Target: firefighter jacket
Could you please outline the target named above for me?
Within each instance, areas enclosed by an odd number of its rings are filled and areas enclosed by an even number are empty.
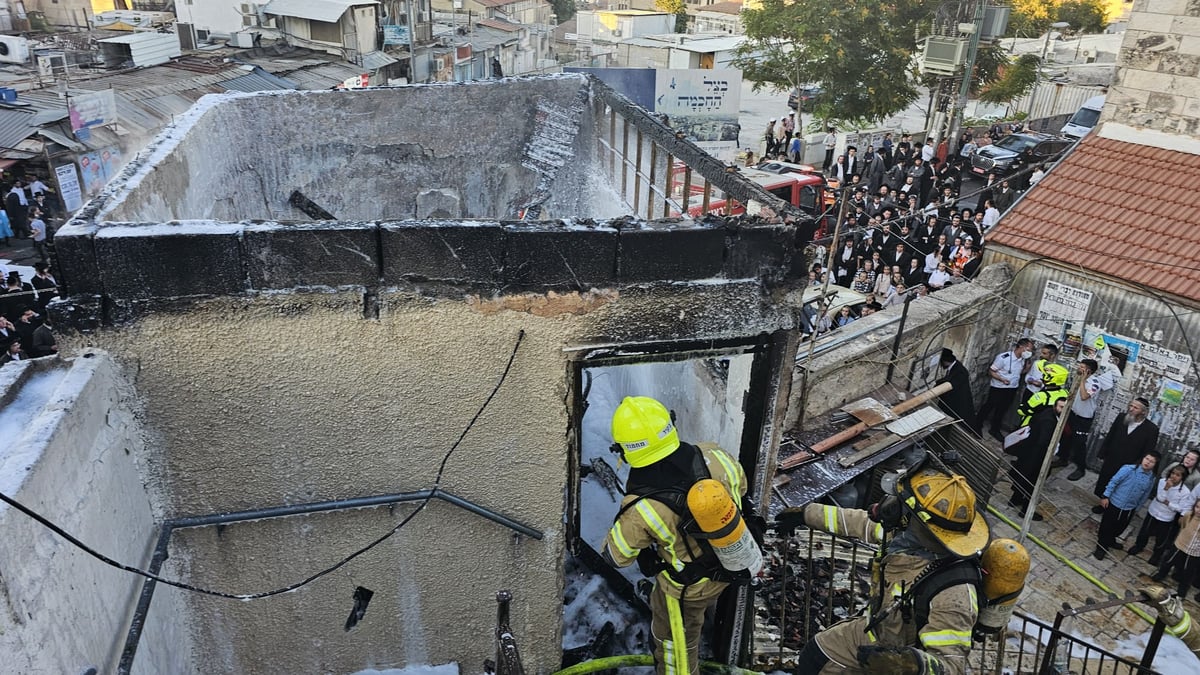
[[[880,597],[880,585],[883,585],[883,602],[879,611],[887,614],[871,631],[866,629],[871,624],[872,608],[868,608],[867,615],[842,622],[817,635],[815,639],[823,653],[844,672],[862,672],[856,658],[858,646],[915,647],[939,662],[943,675],[963,675],[972,642],[972,634],[978,613],[977,589],[972,584],[961,584],[944,589],[930,599],[927,620],[924,626],[917,626],[916,616],[919,612],[901,606],[904,593],[931,563],[929,559],[902,552],[890,552],[872,562],[871,602]],[[810,503],[804,510],[805,522],[812,528],[877,544],[883,543],[884,531],[881,524],[871,521],[866,511]],[[935,664],[927,663],[925,671],[930,672]]]
[[[1046,406],[1053,406],[1058,400],[1066,398],[1069,392],[1063,389],[1058,389],[1050,390],[1045,389],[1035,393],[1025,402],[1019,405],[1016,412],[1020,426],[1028,426],[1033,416],[1039,408]]]
[[[682,531],[682,517],[664,503],[652,497],[641,497],[630,493],[622,500],[622,512],[612,526],[604,543],[605,550],[618,567],[628,566],[636,560],[641,550],[654,544],[660,559],[670,568],[656,575],[656,580],[671,597],[691,601],[703,601],[716,597],[729,584],[714,581],[704,576],[691,583],[682,583],[676,578],[684,573],[686,565],[701,556],[704,550],[698,541]],[[740,510],[747,488],[745,473],[741,465],[713,443],[700,443],[695,445],[700,451],[710,477],[722,483],[729,491]],[[632,507],[624,508],[632,502]]]

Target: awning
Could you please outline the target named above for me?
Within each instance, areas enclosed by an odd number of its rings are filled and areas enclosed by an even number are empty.
[[[347,10],[354,6],[373,5],[379,4],[377,0],[272,0],[262,9],[264,13],[281,16],[294,17],[330,23],[338,21]]]

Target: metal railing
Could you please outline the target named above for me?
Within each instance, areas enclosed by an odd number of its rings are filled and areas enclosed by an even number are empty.
[[[790,658],[818,633],[841,620],[863,613],[870,601],[870,564],[878,548],[867,543],[814,530],[801,530],[793,537],[767,542],[772,572],[760,584],[757,616],[760,630],[756,634],[754,668],[768,670],[787,667]],[[968,673],[1035,673],[1039,675],[1058,675],[1068,673],[1102,673],[1106,675],[1153,675],[1152,663],[1165,626],[1161,618],[1155,625],[1140,661],[1106,650],[1080,636],[1069,633],[1064,624],[1068,619],[1090,612],[1146,600],[1143,596],[1131,596],[1074,608],[1064,605],[1050,624],[1016,610],[1006,630],[994,635],[977,636],[967,660]]]

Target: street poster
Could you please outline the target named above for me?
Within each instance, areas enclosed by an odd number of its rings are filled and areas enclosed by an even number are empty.
[[[63,200],[65,210],[69,213],[73,213],[82,207],[83,201],[80,183],[74,164],[65,164],[55,167],[55,171],[60,195]]]
[[[1084,324],[1092,296],[1092,292],[1072,287],[1052,280],[1047,280],[1034,322],[1033,331],[1035,339],[1040,341],[1051,340],[1062,343],[1065,351],[1067,346],[1064,335],[1070,335],[1075,338],[1069,341],[1077,347],[1082,341]],[[1064,353],[1064,357],[1072,355]]]

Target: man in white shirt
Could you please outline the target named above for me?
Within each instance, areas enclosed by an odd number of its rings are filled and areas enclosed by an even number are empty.
[[[1099,399],[1098,395],[1105,389],[1103,379],[1097,376],[1099,365],[1094,359],[1080,359],[1077,368],[1077,376],[1085,378],[1072,403],[1068,419],[1068,424],[1073,433],[1061,443],[1054,465],[1064,466],[1069,462],[1075,462],[1076,468],[1067,478],[1071,481],[1079,480],[1086,474],[1087,442]]]
[[[1058,356],[1058,347],[1053,343],[1046,343],[1041,346],[1038,360],[1028,363],[1024,373],[1025,390],[1023,390],[1020,403],[1025,403],[1031,396],[1044,388],[1043,381],[1043,366],[1055,362]]]
[[[932,139],[927,139],[921,151],[921,156],[923,163],[928,164],[935,157],[936,153],[935,147]]]
[[[1001,426],[1004,417],[1012,405],[1021,382],[1021,376],[1025,366],[1025,360],[1031,355],[1034,344],[1030,338],[1020,338],[1013,350],[996,355],[989,369],[989,388],[987,397],[979,412],[978,419],[979,428],[976,432],[981,432],[984,421],[990,419],[990,435],[999,441],[1003,441]]]
[[[833,127],[827,127],[827,132],[823,140],[825,151],[825,156],[822,168],[824,172],[828,174],[834,162],[834,154],[837,142],[837,138]]]

